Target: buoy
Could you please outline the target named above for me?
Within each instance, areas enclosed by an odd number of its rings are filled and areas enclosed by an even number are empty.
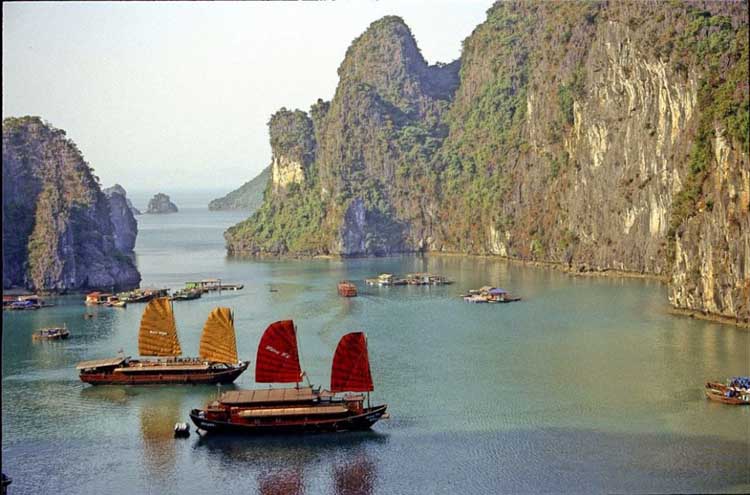
[[[187,423],[181,422],[179,422],[175,424],[174,429],[174,436],[177,437],[188,437],[190,434],[189,427]]]

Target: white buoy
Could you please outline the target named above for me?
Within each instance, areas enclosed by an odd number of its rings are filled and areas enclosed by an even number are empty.
[[[179,422],[175,424],[174,429],[174,433],[175,437],[186,437],[190,435],[189,427],[187,423],[181,422]]]

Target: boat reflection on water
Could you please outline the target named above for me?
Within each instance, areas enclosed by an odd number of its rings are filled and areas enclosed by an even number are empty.
[[[102,401],[114,404],[123,405],[127,403],[131,399],[137,395],[133,389],[131,388],[120,386],[103,386],[101,387],[85,387],[81,389],[80,396],[88,400],[93,400]]]
[[[176,458],[176,442],[174,438],[174,424],[181,421],[184,414],[182,407],[182,397],[176,394],[166,397],[162,397],[158,400],[149,399],[140,404],[140,421],[143,451],[141,457],[143,466],[150,476],[163,480],[172,475],[174,471]]]
[[[334,466],[333,480],[334,492],[337,495],[371,495],[375,484],[376,472],[376,466],[370,459],[364,450],[355,455],[352,460],[343,462]]]
[[[258,478],[258,490],[261,495],[301,495],[305,493],[303,481],[303,470],[301,466],[296,465],[292,467],[286,467],[279,470],[266,473],[259,473]]]
[[[373,495],[377,484],[377,460],[372,458],[371,452],[381,451],[388,440],[388,436],[375,431],[351,432],[345,436],[335,433],[324,433],[312,435],[246,436],[235,437],[210,435],[199,436],[193,445],[193,455],[206,454],[205,462],[223,471],[235,474],[238,463],[245,466],[244,473],[255,477],[259,493],[265,495],[315,493],[332,493],[338,495]]]

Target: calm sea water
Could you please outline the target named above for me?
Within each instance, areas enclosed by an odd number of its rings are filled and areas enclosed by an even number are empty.
[[[344,332],[366,330],[375,385],[374,402],[388,402],[392,418],[376,424],[372,432],[271,438],[172,438],[173,423],[188,420],[187,412],[217,395],[216,387],[90,387],[77,380],[76,361],[137,353],[137,331],[143,307],[85,309],[81,296],[58,297],[56,308],[3,314],[2,353],[2,470],[14,479],[10,493],[144,493],[167,494],[211,493],[314,494],[698,492],[750,492],[750,409],[713,403],[702,397],[703,382],[750,372],[750,342],[747,330],[667,315],[665,287],[652,281],[577,278],[547,270],[470,257],[404,257],[346,260],[264,261],[226,259],[222,231],[243,218],[243,213],[215,212],[185,205],[177,215],[139,217],[137,260],[145,285],[180,287],[187,280],[209,277],[245,284],[245,290],[208,295],[199,300],[174,303],[184,353],[196,355],[201,328],[211,308],[225,305],[234,309],[240,356],[252,360],[262,331],[273,321],[291,318],[297,323],[303,366],[314,383],[327,385],[335,345]],[[383,272],[402,273],[417,271],[439,272],[457,281],[452,286],[371,288],[362,279]],[[471,305],[456,297],[468,289],[488,284],[504,287],[524,297],[522,302],[505,305]],[[73,335],[67,342],[31,342],[35,328],[66,323]],[[336,295],[336,283],[344,277],[357,282],[361,296],[347,300]],[[252,366],[233,387],[254,387]],[[93,311],[97,318],[83,319],[85,311]]]

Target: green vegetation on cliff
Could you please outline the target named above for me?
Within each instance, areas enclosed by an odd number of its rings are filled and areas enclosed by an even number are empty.
[[[20,286],[40,290],[63,290],[95,287],[104,288],[137,286],[140,276],[131,258],[132,252],[122,253],[117,250],[114,242],[116,226],[112,224],[108,200],[101,190],[96,177],[73,142],[66,138],[65,132],[47,124],[37,117],[10,118],[3,120],[3,287]]]
[[[734,302],[743,299],[743,248],[750,234],[746,170],[748,151],[748,2],[706,2],[498,2],[487,11],[487,19],[464,41],[461,59],[448,65],[427,66],[408,27],[397,16],[379,19],[352,43],[339,69],[339,84],[330,103],[319,100],[311,109],[309,123],[282,137],[272,134],[273,162],[280,172],[269,183],[263,204],[254,216],[226,232],[228,251],[236,253],[369,255],[408,251],[456,251],[562,263],[575,270],[620,270],[673,276],[673,285],[689,306],[733,315],[748,310]],[[314,149],[314,159],[303,162],[304,179],[300,179],[298,149]],[[714,240],[721,249],[697,248],[696,236]],[[689,251],[701,259],[687,274],[684,253]],[[682,262],[674,261],[681,238]],[[714,292],[713,280],[722,285],[721,293]]]

